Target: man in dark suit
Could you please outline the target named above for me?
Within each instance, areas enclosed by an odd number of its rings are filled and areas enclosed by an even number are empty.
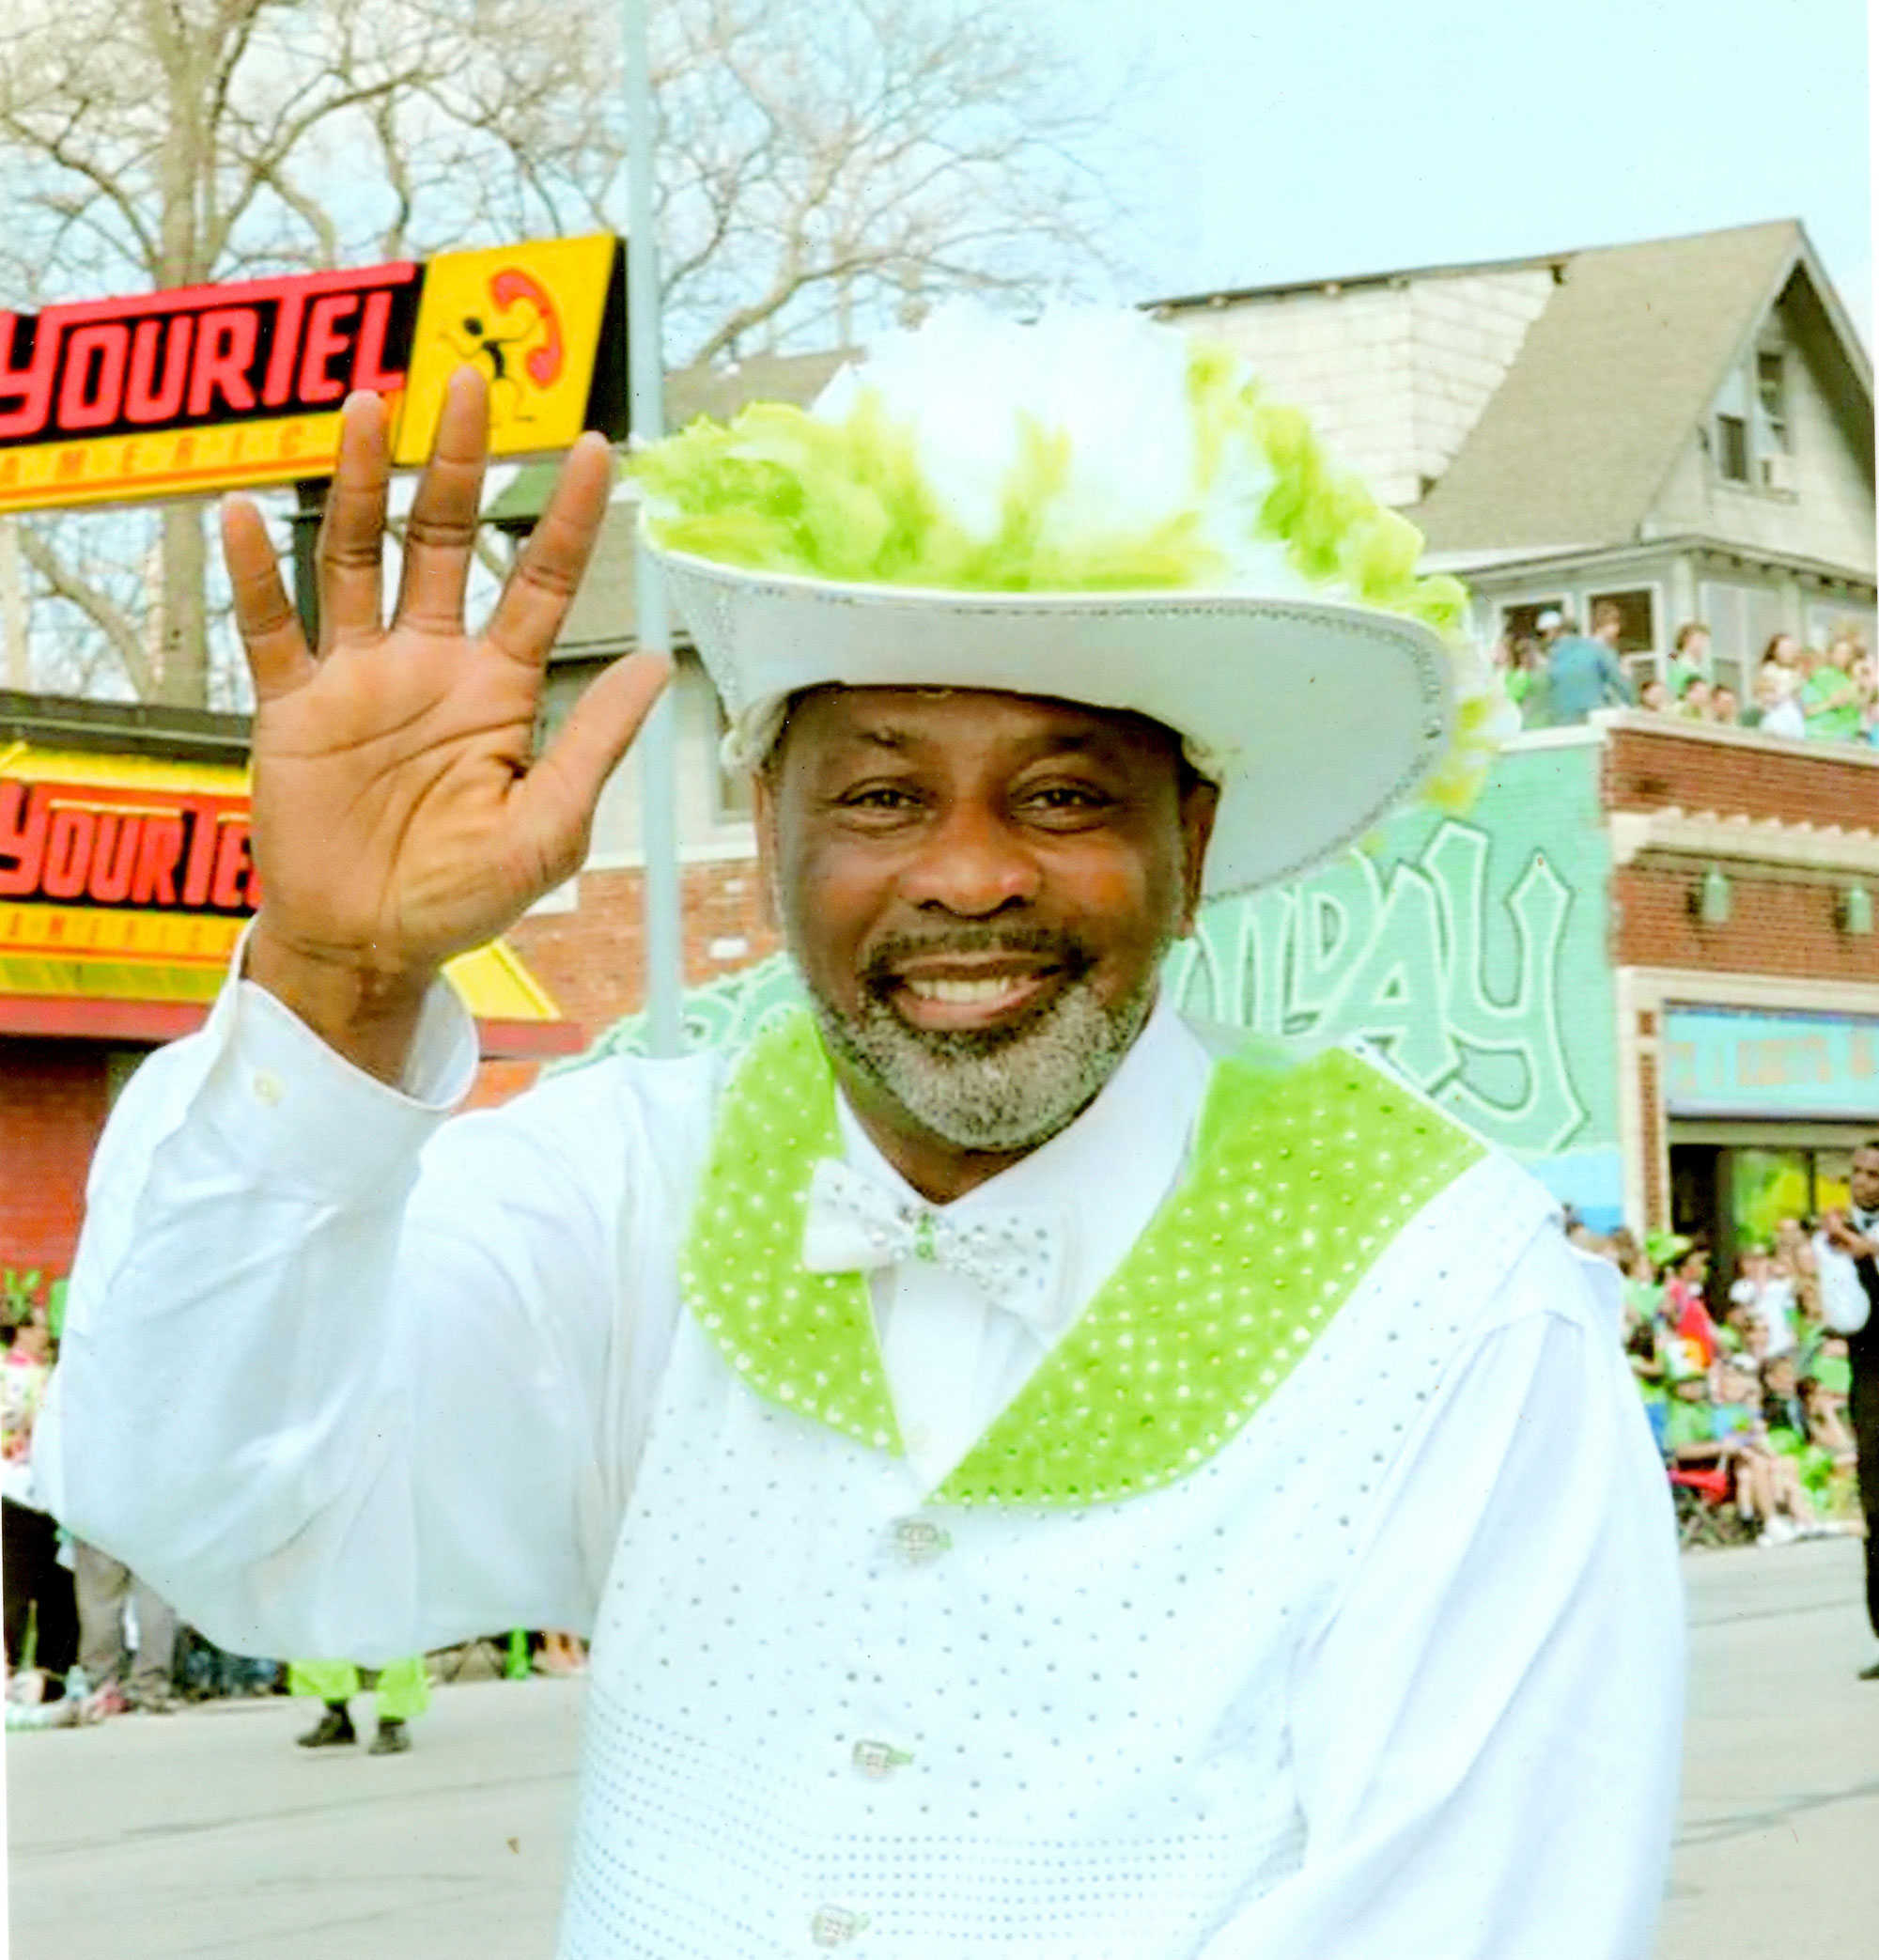
[[[1858,1487],[1866,1524],[1866,1575],[1868,1613],[1875,1637],[1879,1637],[1879,1139],[1856,1150],[1850,1178],[1851,1214],[1827,1213],[1816,1243],[1824,1312],[1828,1324],[1847,1341],[1851,1371],[1850,1412],[1857,1454]],[[1861,1671],[1861,1679],[1879,1681],[1879,1660]]]

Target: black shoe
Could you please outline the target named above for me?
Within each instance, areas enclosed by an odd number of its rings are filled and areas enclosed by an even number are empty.
[[[406,1751],[412,1747],[403,1720],[396,1719],[381,1719],[369,1750],[373,1754],[388,1754]]]
[[[346,1705],[329,1703],[317,1725],[297,1738],[299,1746],[311,1749],[351,1744],[358,1740]]]
[[[1864,1681],[1879,1681],[1879,1660],[1860,1671],[1857,1677]]]

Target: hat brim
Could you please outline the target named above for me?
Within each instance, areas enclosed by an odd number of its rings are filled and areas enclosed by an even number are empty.
[[[789,575],[750,572],[688,554],[659,550],[676,605],[737,729],[756,728],[783,699],[825,685],[972,689],[1018,693],[1144,714],[1176,731],[1222,793],[1204,878],[1208,896],[1244,892],[1294,877],[1364,838],[1387,814],[1415,795],[1449,751],[1455,712],[1450,659],[1436,632],[1414,619],[1352,605],[1215,592],[984,593],[849,584]]]

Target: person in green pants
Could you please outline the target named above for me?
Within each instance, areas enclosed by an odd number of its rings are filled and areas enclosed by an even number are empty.
[[[411,1749],[407,1722],[425,1712],[428,1704],[428,1680],[422,1655],[396,1661],[380,1670],[361,1670],[348,1660],[294,1661],[289,1668],[289,1693],[319,1697],[326,1706],[316,1727],[297,1738],[301,1747],[318,1748],[354,1743],[357,1738],[347,1703],[364,1686],[376,1691],[377,1730],[369,1752],[385,1755]]]

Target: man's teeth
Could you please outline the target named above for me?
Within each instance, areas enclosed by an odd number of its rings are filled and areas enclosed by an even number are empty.
[[[924,1000],[948,1003],[967,1004],[995,1002],[1021,989],[1027,983],[1027,976],[1007,975],[1002,977],[971,979],[930,978],[909,978],[905,983],[911,993]]]

